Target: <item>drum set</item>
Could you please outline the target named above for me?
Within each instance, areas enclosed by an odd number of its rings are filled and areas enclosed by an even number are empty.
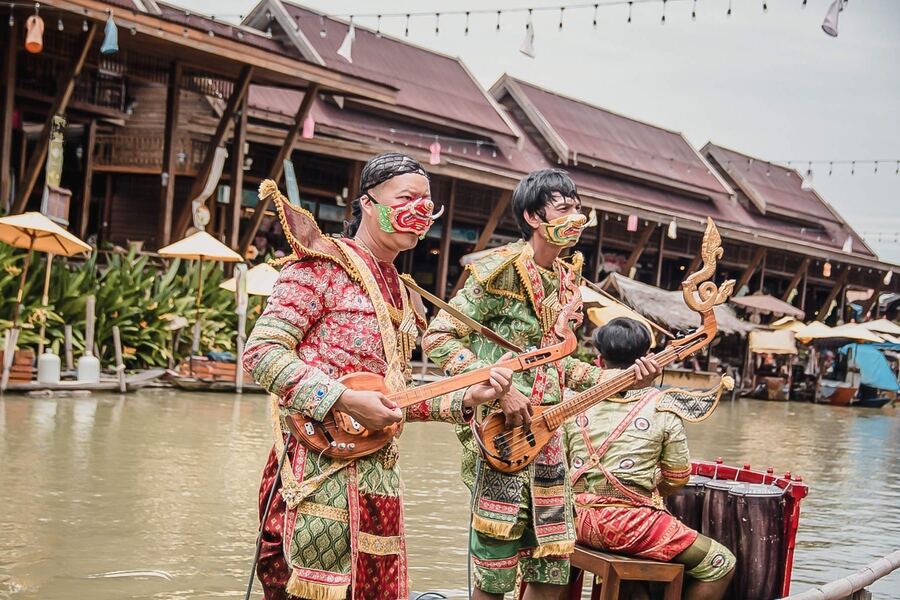
[[[765,473],[751,470],[749,464],[741,468],[725,465],[720,457],[715,463],[693,462],[690,483],[665,500],[668,510],[688,526],[721,543],[735,554],[737,561],[735,576],[726,597],[738,600],[771,600],[789,595],[790,582],[796,533],[799,524],[800,502],[809,493],[801,478],[786,473],[783,477],[776,477],[770,467]]]

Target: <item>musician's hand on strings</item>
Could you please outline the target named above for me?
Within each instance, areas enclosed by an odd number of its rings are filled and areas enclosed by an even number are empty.
[[[646,357],[641,357],[635,361],[633,368],[636,374],[636,380],[631,389],[638,389],[650,386],[657,377],[661,374],[662,370],[654,359]]]
[[[509,392],[511,385],[513,372],[511,368],[499,367],[495,365],[490,372],[490,377],[488,381],[469,387],[465,395],[464,402],[464,406],[471,407],[503,397]],[[513,356],[512,352],[508,352],[499,359],[497,363],[507,360]]]
[[[513,386],[506,395],[500,399],[500,406],[504,414],[506,427],[508,430],[518,426],[523,426],[527,428],[530,426],[532,409],[530,399],[520,392]]]
[[[366,429],[371,431],[375,431],[383,429],[402,420],[402,413],[394,402],[390,400],[381,392],[354,390],[349,389],[344,391],[335,403],[334,408],[352,417]]]

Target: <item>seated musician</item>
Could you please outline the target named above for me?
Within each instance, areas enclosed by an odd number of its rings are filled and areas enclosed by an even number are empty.
[[[689,578],[683,597],[689,600],[722,598],[733,575],[736,557],[723,545],[685,526],[664,508],[662,497],[671,494],[687,483],[691,472],[687,442],[682,419],[699,420],[712,412],[724,387],[729,387],[730,378],[726,378],[713,391],[697,393],[674,390],[661,391],[653,387],[632,390],[597,405],[564,425],[563,433],[576,499],[576,534],[578,543],[600,550],[649,559],[683,563]],[[594,332],[593,340],[608,375],[628,367],[649,351],[651,343],[650,331],[633,319],[615,318]]]

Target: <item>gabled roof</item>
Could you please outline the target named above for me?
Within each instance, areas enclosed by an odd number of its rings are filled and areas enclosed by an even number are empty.
[[[712,194],[729,195],[733,192],[680,133],[649,124],[539,87],[504,74],[490,89],[498,101],[508,93],[544,141],[565,164],[594,166],[607,170],[708,196]]]
[[[845,220],[813,189],[806,190],[802,188],[803,177],[796,170],[788,168],[711,143],[706,144],[702,150],[714,167],[731,180],[752,207],[744,209],[746,223],[770,231],[793,236],[808,241],[814,241],[842,249],[848,237],[852,239],[852,253],[875,257],[875,254]]]
[[[381,82],[397,89],[397,105],[389,110],[453,128],[514,137],[515,133],[492,99],[474,78],[460,60],[356,25],[352,49],[352,63],[336,53],[348,32],[348,23],[295,4],[278,0],[263,0],[244,22],[260,29],[268,26],[267,11],[287,35],[303,58],[343,73]]]

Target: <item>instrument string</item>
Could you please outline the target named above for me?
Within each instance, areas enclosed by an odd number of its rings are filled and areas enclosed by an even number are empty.
[[[583,412],[599,399],[604,399],[636,381],[636,375],[632,367],[608,381],[579,394],[575,397],[550,408],[539,416],[548,429],[556,429],[569,417]],[[526,449],[532,445],[526,436],[526,430],[522,425],[494,437],[494,443],[506,444],[511,452],[516,452],[521,449]],[[662,366],[677,358],[677,348],[672,347],[650,356]]]

